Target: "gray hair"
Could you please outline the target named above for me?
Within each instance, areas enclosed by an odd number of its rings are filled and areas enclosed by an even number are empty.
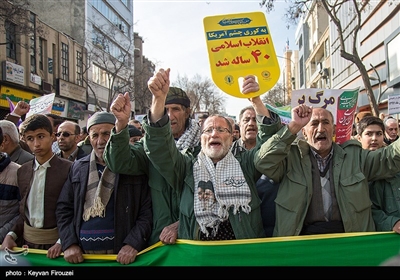
[[[239,114],[239,122],[241,122],[242,118],[244,113],[248,110],[255,112],[255,110],[253,106],[252,105],[248,105],[250,106],[247,106],[242,109],[241,110]]]
[[[389,124],[393,122],[393,123],[397,123],[398,122],[397,119],[396,119],[391,116],[387,116],[389,117],[385,117],[383,121],[386,129],[389,125]]]
[[[6,120],[0,120],[0,126],[3,132],[3,135],[7,134],[10,138],[12,142],[18,144],[20,139],[19,134],[17,127],[13,122]]]

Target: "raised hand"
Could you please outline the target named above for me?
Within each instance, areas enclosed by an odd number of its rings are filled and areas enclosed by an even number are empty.
[[[16,115],[22,116],[29,112],[30,108],[30,105],[26,102],[21,100],[20,102],[19,100],[13,111],[13,113],[18,114]]]
[[[246,77],[245,75],[243,82],[241,92],[244,94],[255,92],[259,91],[260,88],[255,76],[253,75],[247,75]]]
[[[170,82],[169,77],[170,70],[169,68],[165,70],[161,68],[158,72],[157,72],[149,79],[148,83],[148,87],[149,89],[152,93],[154,97],[162,97],[166,98],[167,94],[168,94]]]
[[[291,113],[292,120],[289,124],[289,129],[292,134],[296,134],[310,121],[312,114],[312,106],[308,106],[304,104],[302,104],[292,108]]]
[[[170,80],[169,78],[170,70],[169,68],[165,70],[161,69],[150,78],[148,82],[148,87],[152,94],[153,95],[152,102],[150,109],[150,121],[155,122],[162,117],[164,113],[165,103],[166,98],[169,90]]]
[[[116,118],[115,128],[117,133],[119,132],[127,126],[131,113],[131,108],[130,97],[128,92],[124,93],[126,94],[118,94],[114,101],[112,103],[110,107],[111,112],[113,113]]]

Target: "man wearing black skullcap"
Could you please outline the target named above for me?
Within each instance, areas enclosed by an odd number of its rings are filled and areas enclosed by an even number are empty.
[[[176,142],[178,149],[182,150],[183,148],[193,147],[198,144],[200,137],[200,129],[198,125],[194,119],[190,118],[191,113],[190,104],[190,100],[187,95],[186,92],[179,88],[175,87],[170,87],[167,96],[165,103],[165,108],[169,117],[171,126],[172,134]]]

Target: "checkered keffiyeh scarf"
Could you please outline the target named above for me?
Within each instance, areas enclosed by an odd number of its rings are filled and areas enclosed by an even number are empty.
[[[182,135],[176,142],[176,146],[178,149],[180,151],[184,149],[190,148],[191,149],[198,145],[200,138],[201,134],[200,127],[197,122],[193,119],[189,119],[189,122],[190,120],[189,126]]]
[[[106,167],[103,172],[100,179],[99,178],[96,161],[95,151],[93,150],[90,157],[89,174],[88,183],[84,205],[83,220],[86,221],[91,217],[104,217],[105,213],[105,209],[108,202],[112,193],[114,188],[115,174]]]
[[[248,214],[252,211],[249,204],[251,200],[251,194],[250,189],[246,181],[239,163],[235,157],[230,152],[220,161],[215,166],[211,159],[201,151],[193,168],[194,181],[195,185],[194,196],[194,210],[197,222],[199,223],[201,231],[208,236],[209,234],[206,228],[212,228],[212,233],[215,237],[219,224],[229,218],[229,209],[233,206],[233,214],[236,215],[240,210]],[[203,195],[204,191],[208,191],[208,195]]]

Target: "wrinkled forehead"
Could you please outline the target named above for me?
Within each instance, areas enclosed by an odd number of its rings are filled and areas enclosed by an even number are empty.
[[[318,120],[323,120],[327,119],[331,122],[334,123],[333,114],[332,116],[331,112],[323,108],[314,108],[312,112],[311,120],[309,121]]]
[[[170,104],[166,104],[165,107],[167,110],[172,110],[170,109],[176,110],[180,110],[184,111],[186,107],[180,104],[172,103]]]
[[[211,116],[204,120],[203,126],[204,128],[211,127],[220,127],[229,128],[229,121],[224,118],[220,116]]]
[[[95,133],[99,133],[107,131],[111,131],[114,126],[114,124],[104,123],[99,123],[101,124],[96,124],[91,126],[89,130],[89,131],[91,134]]]
[[[250,108],[248,109],[246,109],[243,113],[243,117],[241,118],[250,117],[255,117],[256,115],[255,110]]]

